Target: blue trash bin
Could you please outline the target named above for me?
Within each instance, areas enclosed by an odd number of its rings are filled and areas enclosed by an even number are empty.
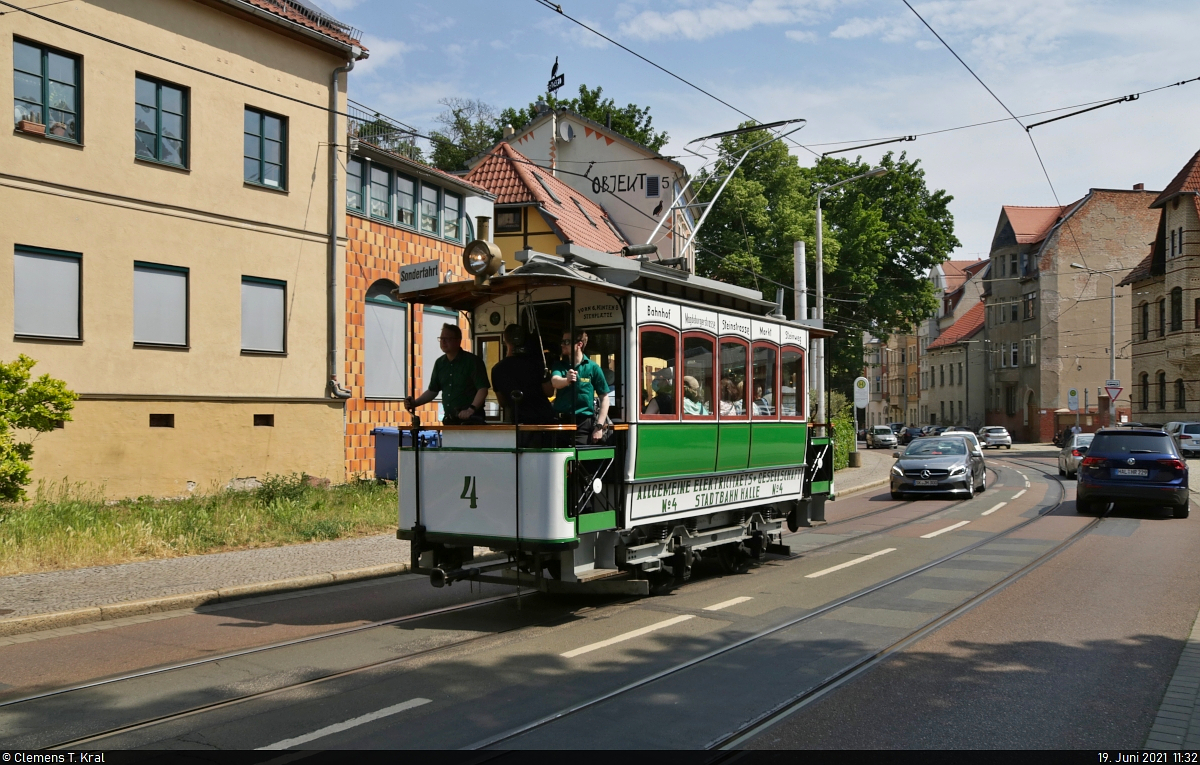
[[[374,438],[375,458],[375,475],[376,479],[398,480],[398,452],[401,447],[411,447],[411,430],[392,427],[377,427],[370,432]],[[425,449],[441,447],[441,435],[439,431],[423,430],[419,432],[420,446]]]

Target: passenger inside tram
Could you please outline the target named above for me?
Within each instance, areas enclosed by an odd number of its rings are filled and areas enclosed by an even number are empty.
[[[683,377],[683,413],[693,415],[707,415],[711,413],[710,408],[703,398],[703,394],[699,381],[691,375]]]
[[[668,366],[655,373],[652,380],[651,389],[654,395],[647,404],[645,410],[645,414],[675,414],[674,383],[674,371],[672,367]]]
[[[719,411],[721,415],[738,415],[742,414],[743,410],[742,402],[737,387],[730,378],[723,378],[720,383],[720,398]]]

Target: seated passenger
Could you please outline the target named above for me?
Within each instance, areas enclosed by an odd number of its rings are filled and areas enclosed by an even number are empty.
[[[723,378],[720,383],[720,393],[719,414],[728,416],[741,414],[743,410],[742,400],[739,396],[738,387],[728,378]]]
[[[753,407],[753,414],[762,416],[767,415],[771,415],[774,413],[769,396],[764,396],[763,386],[756,386],[755,391],[755,397],[752,402]]]
[[[702,399],[702,391],[698,380],[694,377],[689,375],[682,378],[683,388],[683,413],[687,415],[707,415],[711,413],[709,407]]]
[[[645,414],[661,414],[666,415],[675,414],[673,367],[666,367],[656,373],[652,381],[652,389],[655,395],[645,407]]]

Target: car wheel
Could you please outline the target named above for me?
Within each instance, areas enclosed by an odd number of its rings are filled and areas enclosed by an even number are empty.
[[[1076,508],[1078,514],[1089,515],[1093,513],[1093,508],[1091,503],[1077,498],[1076,503]]]
[[[1010,445],[1006,445],[1006,448],[1010,450],[1011,450],[1012,447],[1011,444]]]
[[[1187,504],[1179,506],[1172,508],[1174,517],[1178,519],[1186,519],[1189,515],[1189,507]]]
[[[1058,469],[1058,473],[1060,477],[1064,477],[1068,475],[1067,474],[1065,470],[1060,466]]]

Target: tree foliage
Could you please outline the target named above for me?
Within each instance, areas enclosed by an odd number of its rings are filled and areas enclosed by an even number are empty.
[[[621,135],[645,146],[656,153],[669,141],[669,135],[664,131],[655,131],[652,125],[653,121],[649,108],[630,103],[623,107],[617,107],[613,98],[603,98],[603,90],[600,85],[590,90],[586,84],[580,84],[577,97],[569,99],[559,99],[552,94],[543,100],[552,109],[567,109],[600,124],[608,125],[611,120],[611,129]],[[539,111],[536,103],[531,103],[523,109],[506,108],[500,115],[501,130],[504,124],[511,124],[515,130],[519,131],[537,117]]]
[[[829,390],[849,390],[853,379],[862,372],[862,331],[883,337],[910,330],[915,323],[935,311],[937,303],[927,276],[929,268],[947,259],[958,243],[948,205],[953,198],[943,190],[929,191],[919,161],[888,153],[879,163],[890,171],[879,177],[861,179],[822,195],[826,325],[840,334],[826,345]],[[806,241],[810,306],[815,285],[816,190],[869,171],[870,167],[860,160],[821,158],[812,169],[802,167],[781,141],[753,150],[732,178],[699,235],[698,269],[704,274],[760,290],[773,298],[776,281],[790,287],[793,282],[793,241]],[[698,192],[701,202],[712,199],[720,179],[744,152],[764,137],[760,132],[723,138],[720,147],[723,156]],[[793,314],[792,301],[787,300],[787,314]]]
[[[469,161],[490,148],[502,138],[502,124],[494,107],[478,99],[444,98],[438,102],[447,108],[436,118],[443,129],[430,131],[432,142],[431,164],[443,170],[454,171],[465,169]]]
[[[31,431],[35,434],[52,431],[58,423],[72,420],[70,414],[78,395],[67,388],[65,383],[45,374],[35,380],[31,380],[31,371],[37,362],[22,353],[18,359],[10,363],[0,363],[0,500],[15,501],[25,498],[23,486],[28,485],[31,468],[29,462],[33,455],[33,439],[26,441],[18,440],[15,431]]]

